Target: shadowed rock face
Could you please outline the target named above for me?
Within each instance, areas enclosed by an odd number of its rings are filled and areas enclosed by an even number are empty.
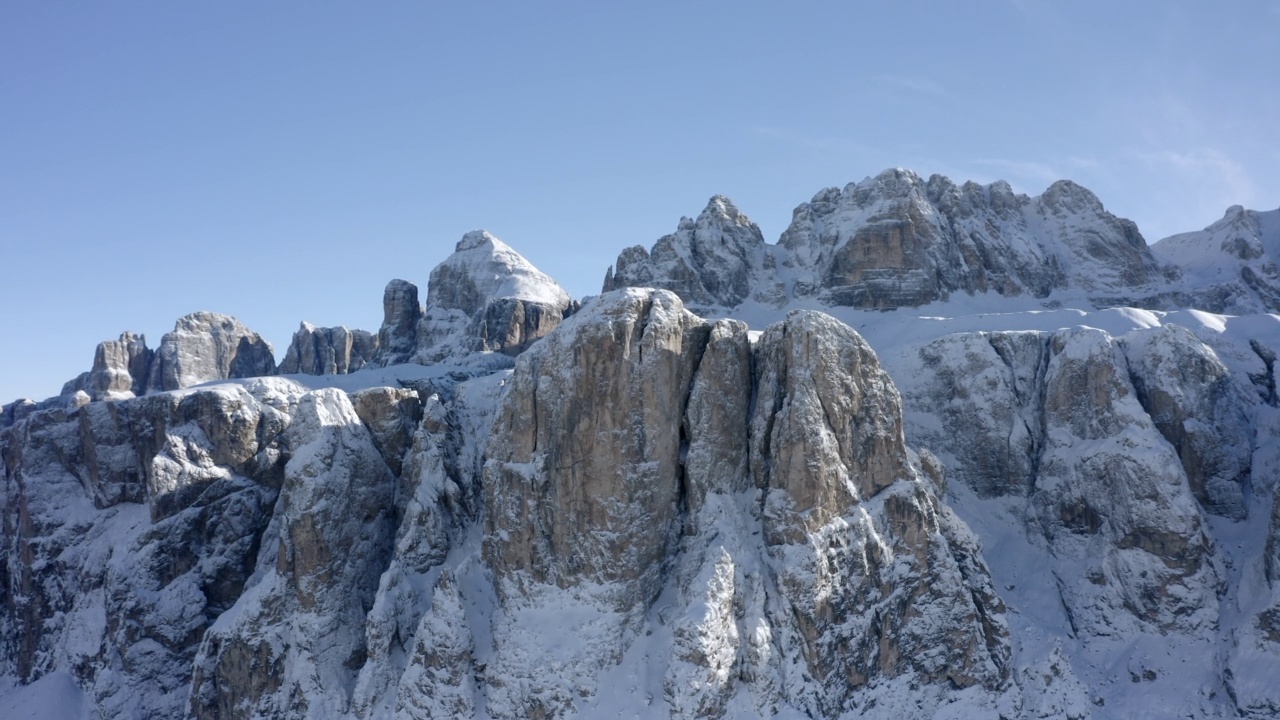
[[[208,312],[197,312],[179,319],[174,330],[163,337],[153,360],[147,387],[153,391],[175,390],[214,380],[267,376],[274,374],[275,362],[271,344],[232,317]]]
[[[41,412],[0,436],[3,449],[4,507],[21,507],[25,522],[5,525],[2,556],[27,559],[3,574],[8,633],[4,641],[19,677],[32,680],[56,668],[72,671],[102,715],[175,715],[184,707],[195,650],[209,624],[237,601],[254,566],[259,541],[274,502],[281,468],[279,435],[288,417],[241,390],[227,393],[199,392],[180,398],[167,394]],[[68,646],[68,636],[85,638]],[[10,617],[7,608],[24,609]]]
[[[1244,401],[1231,386],[1224,368],[1210,349],[1186,330],[1173,326],[1133,332],[1117,341],[1101,331],[1085,328],[1047,333],[971,333],[947,337],[920,350],[925,380],[907,403],[912,412],[938,416],[942,426],[917,438],[947,457],[958,479],[983,496],[1027,497],[1028,533],[1049,543],[1063,604],[1077,633],[1109,636],[1117,632],[1201,632],[1218,622],[1216,597],[1221,578],[1199,509],[1238,518],[1243,507],[1240,487],[1248,478],[1251,442],[1242,410]],[[1088,582],[1066,580],[1083,572]]]
[[[294,335],[286,355],[279,368],[279,374],[291,374],[298,373],[314,375],[344,374],[357,371],[373,360],[377,352],[377,337],[364,330],[349,330],[345,327],[323,328],[303,322]]]
[[[390,281],[385,289],[383,303],[384,319],[378,335],[378,356],[380,365],[388,365],[408,361],[417,349],[417,328],[422,315],[422,309],[418,300],[418,290],[415,284],[399,279]]]
[[[754,294],[767,295],[773,288],[758,287],[765,260],[765,242],[758,226],[738,210],[727,197],[714,196],[696,220],[682,218],[675,233],[659,239],[651,252],[638,245],[623,251],[607,275],[602,292],[629,287],[655,287],[673,290],[691,307],[736,306]]]

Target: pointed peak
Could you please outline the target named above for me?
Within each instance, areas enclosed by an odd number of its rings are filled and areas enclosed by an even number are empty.
[[[747,224],[751,222],[727,196],[717,194],[710,199],[699,217],[699,221],[705,218],[722,218],[736,224]]]
[[[491,247],[502,246],[506,245],[495,236],[483,229],[478,229],[466,233],[458,243],[455,248],[455,252],[463,252],[487,246]]]

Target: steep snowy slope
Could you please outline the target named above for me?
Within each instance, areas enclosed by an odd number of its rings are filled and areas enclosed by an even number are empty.
[[[1276,267],[1280,258],[1280,210],[1260,212],[1234,206],[1229,208],[1223,218],[1203,230],[1165,238],[1152,246],[1152,253],[1162,261],[1180,268],[1182,276],[1179,288],[1186,296],[1180,299],[1183,304],[1219,312],[1280,312],[1280,270]]]

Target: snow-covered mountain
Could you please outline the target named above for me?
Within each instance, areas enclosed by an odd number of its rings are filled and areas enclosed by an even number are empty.
[[[1223,222],[1148,247],[1132,223],[1112,216],[1088,190],[1060,181],[1039,197],[894,169],[802,203],[776,245],[723,196],[653,246],[624,249],[598,297],[576,301],[519,254],[486,232],[469,233],[431,274],[424,307],[412,282],[390,282],[378,333],[303,324],[278,369],[264,340],[225,315],[190,315],[152,351],[132,333],[100,345],[91,369],[56,398],[7,404],[0,418],[0,716],[44,711],[43,717],[876,717],[1001,718],[1276,717],[1280,712],[1280,403],[1274,374],[1280,329],[1274,298],[1280,212],[1229,211]]]

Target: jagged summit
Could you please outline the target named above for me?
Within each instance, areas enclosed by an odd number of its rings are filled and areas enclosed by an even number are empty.
[[[791,222],[774,247],[763,243],[741,244],[731,263],[724,260],[725,251],[711,252],[730,216],[713,208],[737,208],[717,195],[693,226],[683,219],[675,235],[661,238],[650,253],[638,246],[624,250],[606,277],[605,289],[644,284],[671,289],[696,307],[736,307],[748,298],[775,305],[811,297],[829,305],[876,309],[913,307],[948,298],[952,293],[1046,296],[1058,291],[1110,298],[1152,295],[1164,275],[1132,222],[1110,215],[1092,192],[1068,180],[1057,181],[1036,198],[1014,193],[1007,183],[957,185],[939,174],[925,180],[910,170],[894,168],[841,188],[825,188],[794,210]],[[721,248],[735,248],[733,243],[719,242]]]
[[[671,289],[693,306],[737,305],[755,294],[767,292],[764,269],[768,264],[764,239],[760,229],[725,196],[713,196],[695,221],[683,216],[679,222],[676,232],[659,239],[651,251],[637,245],[624,250],[607,274],[602,288],[604,292],[629,286]]]
[[[388,283],[379,334],[301,323],[281,368],[289,377],[225,378],[272,374],[266,342],[233,319],[205,312],[182,319],[154,352],[133,333],[99,345],[92,370],[68,385],[71,396],[7,405],[0,414],[0,715],[57,700],[68,716],[231,718],[736,718],[740,717],[1277,718],[1280,708],[1280,401],[1276,389],[1280,315],[1104,307],[1111,300],[1196,308],[1201,299],[1263,304],[1255,279],[1275,270],[1280,213],[1233,209],[1204,231],[1173,237],[1151,254],[1133,224],[1110,215],[1091,192],[1066,180],[1031,198],[1000,182],[982,185],[896,169],[811,196],[775,246],[728,198],[716,196],[651,248],[626,249],[598,296],[579,303],[512,249],[485,231],[467,233],[431,275],[425,305],[408,279]]]
[[[400,279],[389,284],[384,299],[385,318],[380,334],[379,363],[463,361],[477,353],[497,353],[508,356],[517,354],[547,333],[576,308],[576,303],[559,284],[502,241],[486,231],[478,230],[464,234],[451,255],[431,270],[425,307],[419,307],[417,286]]]

